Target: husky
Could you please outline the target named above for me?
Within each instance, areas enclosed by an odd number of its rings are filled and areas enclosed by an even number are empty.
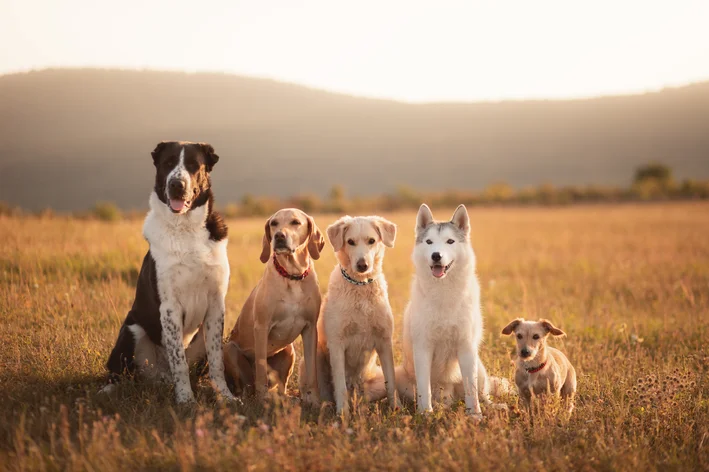
[[[454,400],[464,399],[467,413],[477,420],[482,418],[480,400],[490,405],[489,395],[492,382],[505,384],[499,379],[489,379],[486,370],[479,357],[479,350],[483,334],[483,320],[481,312],[480,288],[476,273],[476,257],[470,243],[470,226],[468,213],[464,204],[458,207],[450,221],[436,222],[428,205],[422,204],[418,212],[415,231],[416,241],[412,257],[415,268],[409,303],[404,314],[403,329],[404,363],[396,371],[395,378],[399,394],[416,402],[418,412],[432,412],[432,399],[449,403]]]

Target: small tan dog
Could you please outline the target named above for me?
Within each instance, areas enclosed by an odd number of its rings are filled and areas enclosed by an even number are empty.
[[[536,322],[517,318],[508,324],[502,331],[503,335],[515,334],[517,342],[517,355],[515,381],[520,394],[529,408],[533,395],[539,395],[549,392],[559,395],[567,402],[569,414],[574,410],[574,398],[577,384],[575,370],[566,356],[560,351],[554,348],[546,346],[546,341],[549,334],[556,336],[565,336],[564,332],[553,325],[550,321],[543,319]]]
[[[348,391],[356,389],[362,392],[366,381],[381,373],[376,364],[375,349],[381,362],[389,405],[396,406],[396,400],[392,340],[394,321],[388,297],[387,285],[382,269],[385,247],[393,248],[396,236],[396,225],[381,217],[353,217],[345,216],[327,228],[328,238],[334,249],[339,263],[331,273],[327,295],[323,302],[318,325],[318,338],[317,373],[320,395],[323,401],[335,402],[338,414],[348,417],[349,413]]]
[[[237,392],[255,388],[256,395],[263,397],[271,386],[268,376],[269,369],[277,374],[276,385],[280,393],[284,393],[295,362],[295,352],[293,343],[298,336],[302,335],[304,350],[305,369],[301,392],[304,401],[314,404],[318,403],[316,372],[317,322],[321,301],[319,286],[312,259],[318,260],[325,241],[312,217],[297,209],[282,209],[269,218],[265,223],[261,261],[267,265],[263,276],[246,301],[231,333],[229,341],[224,348],[224,361],[226,373],[234,382]]]

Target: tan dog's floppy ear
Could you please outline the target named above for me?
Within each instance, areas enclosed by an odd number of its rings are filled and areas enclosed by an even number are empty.
[[[344,245],[344,237],[345,231],[351,217],[346,216],[339,219],[334,223],[328,227],[326,231],[329,240],[335,252],[339,252]]]
[[[271,217],[269,217],[265,224],[264,230],[264,234],[262,242],[262,252],[260,256],[261,263],[265,263],[269,260],[271,251],[271,242],[272,238],[270,228]]]
[[[451,220],[452,223],[467,234],[469,234],[470,230],[470,224],[467,210],[466,206],[462,204],[457,207]]]
[[[503,329],[501,333],[501,334],[505,335],[509,335],[512,334],[519,324],[523,322],[525,320],[522,318],[517,318],[511,322],[505,327]]]
[[[397,225],[389,221],[384,218],[376,216],[378,217],[373,217],[374,223],[375,228],[381,238],[383,243],[386,247],[393,248],[395,242],[397,230]]]
[[[324,238],[320,230],[316,225],[313,218],[309,216],[307,216],[309,232],[308,243],[307,247],[311,258],[318,261],[321,252],[325,244]]]
[[[546,331],[554,336],[564,336],[565,332],[555,327],[552,322],[549,321],[545,319],[540,319],[539,322],[544,328]]]
[[[429,225],[434,221],[432,213],[429,207],[425,203],[420,206],[417,216],[416,227],[417,231],[425,229]]]

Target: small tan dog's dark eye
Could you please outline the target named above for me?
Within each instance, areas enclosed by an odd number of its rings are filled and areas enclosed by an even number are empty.
[[[534,334],[533,337],[534,341],[535,340],[539,339],[540,336],[538,334]]]
[[[523,334],[517,334],[517,339],[520,339],[521,340],[523,336],[521,335]]]
[[[369,245],[373,245],[375,243],[375,239],[371,238],[370,238],[368,242]]]
[[[454,243],[455,241],[453,239],[449,239],[448,241],[447,239],[447,244],[449,244],[449,245]]]
[[[278,224],[278,222],[274,220],[275,221],[271,221],[270,225],[273,227],[277,226]]]
[[[432,244],[432,240],[428,239],[427,241],[426,239],[426,244],[430,245]]]
[[[302,223],[298,220],[293,220],[292,222],[291,220],[291,225],[292,225],[296,226],[301,224]]]
[[[353,239],[348,239],[347,243],[351,246],[355,246],[355,243]]]

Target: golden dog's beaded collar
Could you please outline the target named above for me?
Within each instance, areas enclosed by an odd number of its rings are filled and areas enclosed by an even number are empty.
[[[348,281],[350,283],[356,285],[362,286],[370,284],[375,280],[371,278],[369,278],[365,281],[360,281],[353,279],[341,266],[341,273],[344,279]]]

